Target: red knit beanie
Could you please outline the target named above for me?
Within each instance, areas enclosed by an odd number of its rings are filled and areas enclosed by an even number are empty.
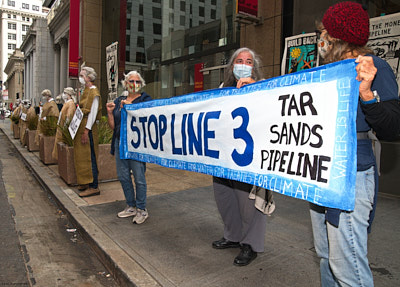
[[[323,17],[322,22],[329,35],[335,38],[340,39],[346,42],[358,45],[363,46],[367,43],[369,36],[369,15],[363,8],[361,4],[347,1],[345,2],[338,3],[328,8]]]

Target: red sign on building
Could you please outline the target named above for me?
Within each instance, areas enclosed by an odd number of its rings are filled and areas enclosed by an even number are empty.
[[[79,19],[80,11],[80,0],[70,0],[70,16],[69,39],[69,63],[68,67],[69,71],[69,77],[78,77],[79,71],[79,29],[80,17]]]
[[[258,16],[258,0],[238,0],[237,3],[237,13],[240,14],[245,14],[256,17]]]
[[[195,64],[194,77],[195,84],[194,87],[194,92],[201,91],[204,89],[204,79],[203,74],[201,71],[204,67],[204,63],[197,63],[199,64]]]

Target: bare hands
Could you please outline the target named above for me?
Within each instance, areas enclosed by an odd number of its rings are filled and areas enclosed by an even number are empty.
[[[375,77],[377,70],[373,62],[373,58],[369,56],[358,56],[355,62],[359,64],[356,67],[357,75],[356,79],[362,83],[360,83],[359,92],[360,96],[363,101],[368,101],[374,99],[373,94],[371,90],[372,83]]]
[[[110,114],[112,113],[115,108],[115,103],[111,102],[106,104],[107,113]]]
[[[237,83],[236,87],[239,88],[243,87],[242,86],[256,82],[255,80],[250,77],[246,78],[240,78]]]
[[[89,141],[88,133],[86,131],[82,134],[81,139],[81,143],[84,145],[88,143]]]

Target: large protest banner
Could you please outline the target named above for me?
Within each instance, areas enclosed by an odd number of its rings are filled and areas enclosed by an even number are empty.
[[[282,60],[281,69],[281,75],[292,73],[304,70],[313,68],[318,66],[317,36],[315,32],[311,33],[297,35],[285,38],[285,47]]]
[[[370,19],[370,36],[367,45],[369,48],[373,49],[375,54],[386,61],[392,68],[394,73],[395,73],[398,85],[400,85],[400,75],[399,71],[400,57],[400,13],[383,16]]]
[[[204,91],[173,98],[157,100],[126,106],[122,109],[120,157],[153,163],[168,167],[198,172],[240,181],[260,186],[282,194],[309,201],[319,205],[347,210],[354,209],[354,190],[356,170],[356,115],[358,99],[358,85],[354,60],[347,60],[300,72],[262,81],[239,88],[226,88]]]

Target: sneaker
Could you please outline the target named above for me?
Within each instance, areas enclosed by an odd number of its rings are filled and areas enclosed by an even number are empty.
[[[132,216],[135,216],[137,213],[136,207],[126,206],[126,207],[123,211],[119,212],[117,216],[120,218],[124,218]]]
[[[136,222],[138,224],[142,224],[148,217],[148,213],[146,209],[143,210],[138,208],[137,211],[137,215],[133,218],[132,222],[134,223]]]

